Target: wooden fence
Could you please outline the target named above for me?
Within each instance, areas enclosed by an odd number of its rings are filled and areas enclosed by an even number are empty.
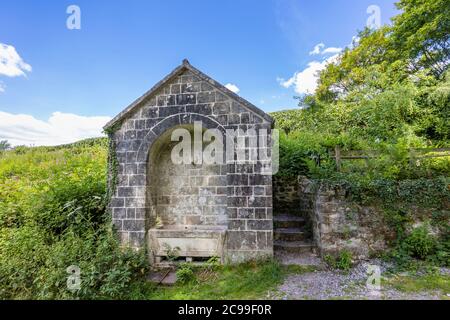
[[[379,151],[371,150],[360,150],[342,151],[340,147],[336,145],[334,151],[330,151],[330,157],[335,159],[336,163],[336,167],[337,171],[341,171],[341,165],[343,160],[353,160],[362,159],[366,160],[379,157],[381,153]],[[450,148],[416,148],[412,149],[409,149],[409,159],[411,164],[415,163],[417,159],[429,158],[446,157],[450,157]]]

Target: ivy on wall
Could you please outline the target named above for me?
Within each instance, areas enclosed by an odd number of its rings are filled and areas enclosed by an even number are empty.
[[[117,185],[118,181],[118,166],[119,166],[117,157],[116,148],[116,143],[114,138],[114,134],[119,130],[122,125],[122,122],[117,122],[112,126],[106,129],[105,128],[105,132],[108,136],[108,148],[107,165],[108,175],[107,173],[108,180],[106,194],[106,198],[107,204],[109,203],[116,190]]]

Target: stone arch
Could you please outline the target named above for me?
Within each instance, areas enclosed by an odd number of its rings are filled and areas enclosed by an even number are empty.
[[[147,134],[139,147],[136,157],[136,162],[147,163],[150,150],[153,144],[163,133],[171,128],[182,125],[194,124],[195,121],[201,121],[204,128],[209,129],[219,129],[223,133],[227,132],[221,124],[215,120],[207,116],[196,113],[177,113],[179,114],[172,115],[157,123]]]
[[[197,257],[224,256],[223,248],[225,239],[225,233],[228,228],[228,214],[227,210],[228,196],[227,165],[223,163],[208,164],[204,162],[200,164],[190,163],[175,164],[172,160],[171,155],[174,146],[180,142],[171,140],[172,131],[181,128],[188,129],[192,140],[194,136],[194,121],[201,121],[203,131],[210,129],[218,129],[223,136],[226,130],[217,122],[207,117],[196,114],[178,114],[164,120],[156,125],[147,136],[145,143],[140,151],[140,157],[145,158],[146,175],[147,179],[145,190],[146,206],[146,230],[151,259],[159,259],[164,255],[165,245],[179,248],[178,254],[183,257]]]
[[[145,193],[147,228],[154,226],[156,216],[165,217],[164,222],[168,225],[183,225],[187,226],[197,224],[208,225],[216,225],[220,222],[224,227],[227,222],[226,216],[227,190],[226,164],[204,165],[175,165],[171,162],[170,155],[173,146],[178,143],[170,140],[171,132],[178,128],[189,129],[193,138],[193,124],[198,121],[202,123],[202,130],[217,129],[225,136],[226,129],[215,120],[203,115],[194,113],[179,113],[166,118],[158,123],[148,132],[139,149],[136,160],[141,164],[146,176]],[[194,183],[190,182],[190,190],[186,190],[186,178],[198,181]],[[199,177],[189,177],[192,171]],[[173,200],[175,193],[177,202]],[[165,215],[166,211],[172,212]]]

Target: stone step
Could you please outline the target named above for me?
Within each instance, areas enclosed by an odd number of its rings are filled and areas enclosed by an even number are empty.
[[[283,214],[284,215],[274,215],[273,219],[274,223],[274,227],[275,229],[282,228],[300,228],[304,226],[306,221],[303,217],[296,216]]]
[[[307,241],[287,241],[275,240],[274,243],[274,250],[281,250],[285,252],[295,253],[299,253],[312,252],[314,247],[312,243]]]
[[[306,236],[305,232],[300,228],[277,228],[275,229],[274,230],[274,240],[291,241],[300,241],[305,240]]]

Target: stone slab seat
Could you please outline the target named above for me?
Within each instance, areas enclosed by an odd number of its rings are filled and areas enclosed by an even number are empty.
[[[189,226],[176,225],[172,226],[167,226],[161,229],[148,229],[149,248],[155,258],[166,257],[169,255],[168,248],[173,249],[177,248],[177,255],[180,257],[218,257],[222,260],[224,256],[224,247],[226,236],[226,227],[220,226]]]

